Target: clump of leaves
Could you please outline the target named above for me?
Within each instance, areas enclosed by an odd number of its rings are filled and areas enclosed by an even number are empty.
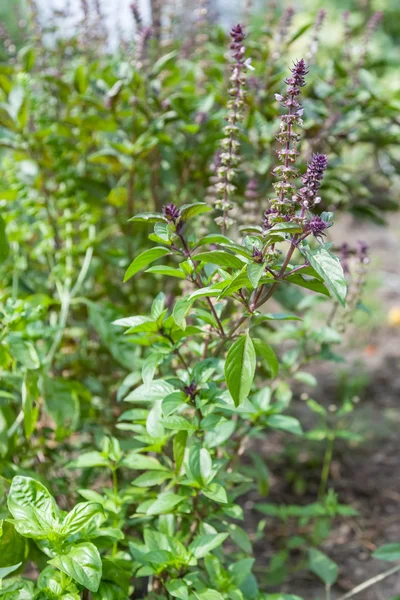
[[[251,65],[244,57],[242,25],[233,29],[233,63],[228,118],[217,175],[217,215],[205,201],[210,157],[220,143],[220,96],[224,98],[224,35],[214,36],[210,64],[201,50],[202,65],[178,56],[176,48],[152,63],[151,58],[160,52],[158,31],[153,55],[149,31],[139,30],[135,67],[104,54],[93,60],[93,48],[75,39],[60,41],[55,52],[37,48],[40,69],[35,70],[35,52],[29,48],[1,77],[3,145],[7,149],[1,251],[9,289],[2,298],[1,362],[5,386],[0,397],[2,481],[9,497],[2,513],[0,578],[4,578],[0,594],[6,598],[125,599],[139,596],[153,599],[214,600],[269,599],[261,590],[274,579],[257,582],[253,569],[253,538],[244,529],[243,497],[249,493],[268,493],[268,471],[261,455],[254,458],[254,469],[240,463],[241,455],[273,429],[302,436],[302,425],[289,412],[291,378],[311,382],[299,369],[313,358],[338,359],[331,349],[341,338],[331,326],[317,327],[312,312],[321,297],[345,305],[346,283],[342,267],[326,237],[334,219],[331,212],[316,213],[324,199],[331,170],[326,156],[315,147],[304,166],[298,143],[303,114],[300,99],[308,75],[305,60],[296,61],[283,94],[274,70],[266,74],[279,88],[278,102],[284,107],[277,138],[279,145],[274,192],[264,209],[253,200],[265,192],[254,181],[244,194],[238,167],[239,136],[245,138],[240,157],[246,173],[255,150],[257,179],[269,169],[264,145],[276,134],[276,106],[266,105],[262,90],[243,76]],[[324,466],[319,502],[309,508],[295,507],[275,511],[276,518],[329,519],[347,511],[326,488],[329,474]],[[300,544],[310,570],[321,577],[329,591],[337,576],[337,566],[316,548],[325,536],[316,534]],[[241,229],[239,221],[242,194],[252,206],[253,215]],[[36,582],[20,575],[29,559],[41,571]],[[279,61],[292,16],[279,24]],[[137,288],[119,285],[128,262],[125,281],[146,270]],[[214,74],[199,101],[199,72]],[[326,438],[333,435],[323,408],[309,403],[327,421]],[[340,154],[337,145],[323,147],[332,159]],[[282,343],[289,338],[297,347],[285,353]],[[85,26],[90,31],[88,4],[84,2]],[[128,216],[151,205],[154,211],[139,213],[126,223]],[[67,67],[61,59],[67,49],[72,58]],[[275,312],[270,303],[277,302],[288,312]],[[255,129],[248,144],[246,131],[253,121]],[[148,247],[143,231],[152,224]],[[56,79],[51,69],[55,65],[63,67]],[[122,401],[134,406],[122,413]],[[128,306],[141,313],[128,317]],[[269,45],[260,37],[260,52]],[[14,457],[17,442],[24,450]],[[271,508],[258,506],[269,517]]]

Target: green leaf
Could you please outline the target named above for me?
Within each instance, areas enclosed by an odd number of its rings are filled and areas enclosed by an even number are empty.
[[[67,465],[68,468],[76,468],[80,469],[83,468],[102,467],[109,466],[109,461],[104,455],[97,451],[92,451],[85,453],[81,454]]]
[[[247,274],[250,281],[255,290],[258,286],[260,280],[263,275],[265,268],[265,266],[266,265],[252,262],[247,265]]]
[[[165,397],[162,402],[162,411],[164,416],[167,417],[173,413],[181,406],[187,402],[188,398],[186,394],[181,391],[177,391]]]
[[[55,500],[44,485],[32,478],[21,476],[15,476],[12,481],[8,496],[8,508],[15,519],[24,518],[26,508],[34,508],[48,514],[55,519],[59,513]]]
[[[166,381],[159,379],[158,380],[154,380],[149,384],[143,384],[128,394],[124,400],[126,402],[149,402],[151,403],[161,399],[175,391],[174,387]]]
[[[188,297],[183,297],[178,300],[175,305],[173,311],[173,318],[177,326],[184,329],[186,327],[185,322],[185,318],[193,304],[194,300],[192,300]]]
[[[46,410],[55,422],[57,435],[60,439],[63,438],[78,427],[80,414],[80,406],[78,398],[72,382],[61,379],[54,379],[44,376],[42,386]]]
[[[198,242],[199,247],[200,246],[201,246],[209,244],[229,244],[233,242],[227,237],[223,235],[219,234],[210,234],[205,236]]]
[[[387,544],[382,546],[375,550],[372,556],[378,560],[391,561],[400,561],[400,543],[393,543]]]
[[[140,213],[129,219],[129,222],[144,222],[153,223],[162,222],[166,222],[166,218],[160,213],[155,213],[147,212],[145,213]]]
[[[219,503],[226,504],[228,501],[226,492],[224,488],[220,484],[216,483],[212,483],[206,488],[202,489],[202,494],[212,500]]]
[[[7,258],[9,254],[9,245],[6,233],[6,225],[2,217],[0,215],[0,261],[2,262],[7,259]]]
[[[142,368],[142,377],[144,385],[149,386],[153,379],[158,366],[160,365],[164,358],[164,355],[160,353],[152,353],[147,357],[143,363]]]
[[[124,283],[128,280],[138,272],[144,268],[149,264],[153,262],[163,256],[171,253],[167,248],[161,247],[155,247],[145,251],[138,255],[128,268],[125,274],[124,279]]]
[[[212,209],[208,204],[204,203],[192,203],[194,204],[183,205],[180,209],[182,219],[188,220],[198,215],[206,213],[212,210]]]
[[[3,566],[14,565],[18,563],[24,563],[27,557],[28,551],[28,541],[21,535],[17,532],[13,524],[7,521],[0,521],[0,565]]]
[[[32,370],[37,370],[40,366],[40,360],[33,344],[29,341],[23,339],[17,335],[10,334],[7,339],[10,349],[10,351],[14,359],[21,363],[25,368]]]
[[[206,263],[211,263],[219,266],[231,268],[240,269],[243,267],[243,261],[236,256],[225,251],[219,250],[214,250],[216,251],[203,252],[195,255],[193,258],[196,261],[200,261]]]
[[[263,596],[263,600],[302,600],[304,599],[299,597],[301,596],[295,596],[292,594],[268,594]]]
[[[0,580],[4,578],[10,574],[11,573],[17,570],[22,564],[22,562],[21,562],[14,565],[6,567],[0,567]]]
[[[31,371],[27,371],[24,377],[21,391],[22,403],[22,408],[24,416],[24,429],[26,437],[29,439],[35,429],[39,414],[39,409],[36,403],[39,397],[39,391],[37,383],[37,374]]]
[[[265,362],[267,366],[269,372],[272,378],[274,378],[277,376],[279,369],[279,363],[277,358],[273,350],[269,345],[262,341],[258,339],[253,339],[254,346],[257,356],[261,356]]]
[[[151,315],[152,319],[156,320],[160,317],[163,312],[165,307],[166,297],[164,293],[160,292],[155,298],[152,304],[151,311]]]
[[[328,288],[337,299],[342,306],[345,306],[345,303],[347,291],[347,285],[340,261],[335,255],[328,251],[325,247],[321,246],[315,249],[311,249],[308,245],[304,244],[300,246],[300,250],[320,277],[321,277]]]
[[[194,541],[189,545],[189,551],[198,559],[203,558],[213,550],[221,545],[225,541],[228,536],[228,533],[222,533],[216,534],[203,535],[196,537]]]
[[[198,600],[224,600],[224,598],[218,591],[210,589],[205,590],[207,591],[201,592],[199,593],[195,592],[195,595]]]
[[[136,451],[132,451],[124,457],[122,461],[122,465],[135,470],[168,470],[154,457],[148,456],[140,453]]]
[[[186,446],[188,435],[188,431],[181,430],[174,436],[173,443],[173,455],[175,463],[175,472],[178,474],[180,471],[184,459]]]
[[[158,399],[154,404],[149,413],[146,422],[146,430],[149,436],[153,438],[158,439],[163,438],[164,434],[164,427],[162,421],[162,401]]]
[[[99,587],[102,575],[102,562],[97,548],[92,543],[86,542],[74,546],[69,549],[66,554],[58,555],[48,562],[71,577],[75,581],[89,590],[93,592],[97,591]]]
[[[212,460],[210,455],[207,449],[202,448],[197,444],[190,449],[189,456],[189,468],[191,473],[194,478],[201,486],[206,485],[210,480],[212,472]]]
[[[143,316],[137,316],[127,317],[116,320],[111,324],[118,326],[127,327],[131,329],[135,329],[137,327],[146,323],[152,323],[155,321],[151,317]]]
[[[79,65],[76,70],[74,76],[74,85],[77,92],[81,93],[81,94],[85,92],[88,86],[88,81],[87,76],[86,69],[84,65]]]
[[[336,582],[338,575],[338,568],[337,564],[330,559],[323,553],[317,549],[311,548],[309,551],[309,569],[315,574],[328,586],[332,586]]]
[[[172,477],[172,474],[165,471],[157,471],[153,470],[155,471],[150,471],[142,474],[135,479],[132,483],[133,486],[140,487],[151,487],[156,485],[160,485]]]
[[[25,537],[31,537],[35,539],[45,539],[54,530],[54,524],[58,522],[59,518],[59,511],[54,499],[45,486],[32,478],[20,476],[16,476],[12,481],[7,501],[8,508],[14,519],[11,521],[18,532]]]
[[[185,279],[186,277],[185,273],[179,268],[175,268],[170,266],[162,265],[157,265],[151,267],[144,272],[148,273],[152,273],[170,276],[171,277],[175,277],[181,279]]]
[[[62,524],[61,533],[65,535],[71,535],[77,533],[82,529],[97,515],[103,513],[103,508],[100,504],[91,502],[83,502],[76,505],[68,514],[64,519]]]
[[[171,492],[165,492],[161,494],[151,505],[147,510],[146,514],[150,516],[165,514],[171,512],[173,508],[182,502],[185,498]]]
[[[282,415],[273,415],[268,418],[268,426],[273,427],[271,428],[287,431],[296,435],[303,435],[303,431],[300,422],[296,418],[288,416]]]
[[[180,600],[189,600],[189,595],[188,588],[185,582],[181,580],[177,579],[172,579],[166,583],[166,588],[169,594],[175,598],[177,598]]]
[[[302,233],[303,229],[301,226],[295,223],[287,222],[276,223],[271,229],[268,230],[268,234],[272,234],[277,232],[292,233],[290,234]]]
[[[236,406],[246,399],[250,391],[254,377],[256,364],[256,355],[253,343],[249,335],[245,334],[240,337],[231,347],[228,352],[225,364],[225,377],[227,384],[229,390]]]

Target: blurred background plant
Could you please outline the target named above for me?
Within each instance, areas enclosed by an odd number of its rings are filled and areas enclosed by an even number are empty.
[[[121,284],[126,268],[147,241],[147,227],[127,220],[141,210],[160,212],[164,204],[213,203],[226,113],[228,22],[238,15],[247,25],[248,86],[243,120],[238,131],[241,167],[235,186],[234,236],[238,240],[249,223],[263,224],[263,214],[271,195],[282,84],[287,65],[304,54],[312,67],[304,93],[304,140],[299,151],[302,169],[315,151],[328,153],[329,167],[318,212],[334,210],[356,223],[365,218],[384,225],[399,205],[400,120],[399,49],[396,45],[399,9],[396,3],[344,2],[322,7],[318,2],[291,5],[201,2],[193,12],[173,2],[133,3],[114,10],[98,1],[59,4],[13,1],[0,6],[0,250],[3,287],[0,293],[1,329],[0,451],[2,476],[8,481],[14,474],[36,475],[51,486],[62,508],[69,508],[90,477],[63,470],[70,457],[96,443],[115,467],[115,447],[102,446],[104,435],[117,435],[123,452],[131,449],[130,435],[114,425],[122,410],[120,400],[140,382],[146,352],[134,337],[122,336],[111,322],[128,314],[145,314],[157,290],[163,290],[168,300],[181,285],[155,276]],[[367,255],[354,243],[341,251],[349,267],[351,310],[287,290],[279,296],[280,309],[301,315],[303,322],[283,322],[282,327],[266,326],[269,342],[284,345],[283,368],[272,388],[288,406],[294,387],[296,400],[316,382],[304,368],[313,359],[341,361],[337,347],[356,313],[370,324],[367,302],[360,302],[366,282]],[[315,404],[306,397],[308,409],[320,419],[318,426],[306,428],[311,458],[305,468],[323,469],[321,505],[305,515],[295,507],[289,517],[280,509],[257,506],[266,516],[282,519],[316,519],[308,539],[316,546],[329,535],[326,516],[338,517],[338,505],[327,488],[335,440],[360,441],[352,429],[353,396],[343,391],[343,405],[329,411],[330,401]],[[297,492],[309,491],[302,472],[296,469],[297,444],[286,445],[286,475]],[[267,581],[278,586],[290,573],[285,570]],[[274,560],[278,570],[286,560],[288,547]],[[161,227],[150,241],[166,241]],[[28,549],[19,539],[19,556],[25,559]],[[125,498],[118,510],[123,514],[131,498]],[[268,477],[257,485],[265,491]],[[296,540],[289,551],[297,553]]]

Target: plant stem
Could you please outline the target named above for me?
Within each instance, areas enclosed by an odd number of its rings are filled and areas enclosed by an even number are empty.
[[[326,585],[326,600],[331,600],[331,585],[327,584]]]
[[[115,503],[117,504],[119,491],[118,488],[118,483],[117,470],[116,468],[112,468],[112,469],[113,491]],[[118,549],[118,543],[116,540],[113,545],[112,552],[113,556],[117,553]],[[118,527],[118,517],[119,516],[115,515],[114,520],[114,527]]]
[[[338,600],[347,600],[368,588],[382,581],[388,577],[400,571],[400,565],[398,565],[378,575],[371,578],[365,582],[357,586],[352,590],[344,595],[339,597]]]
[[[330,436],[329,436],[324,458],[323,469],[322,468],[321,478],[318,497],[321,501],[326,492],[327,484],[329,478],[330,468],[332,460],[334,447],[335,437],[335,433],[331,432]]]

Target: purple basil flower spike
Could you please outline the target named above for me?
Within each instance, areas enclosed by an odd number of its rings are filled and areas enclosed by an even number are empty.
[[[171,222],[176,223],[179,218],[181,214],[179,209],[175,204],[171,203],[163,207],[163,213],[167,220]]]

